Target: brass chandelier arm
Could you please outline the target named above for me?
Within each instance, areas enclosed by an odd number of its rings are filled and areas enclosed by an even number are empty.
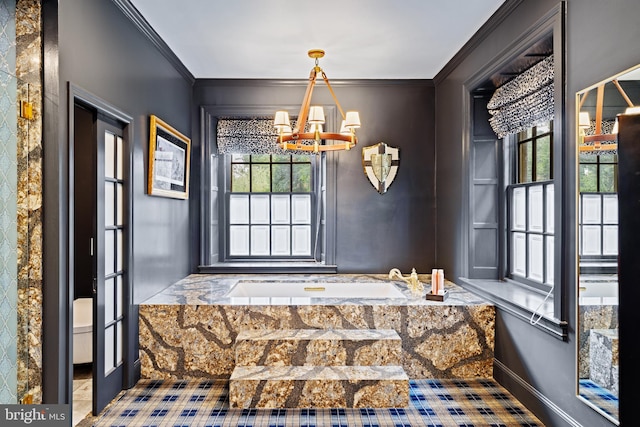
[[[307,116],[309,109],[310,102],[317,77],[317,66],[310,71],[309,80],[298,117],[298,121],[295,128],[293,132],[294,134],[298,134],[300,130],[304,130],[306,124]]]
[[[602,122],[602,114],[604,95],[604,84],[597,87],[596,112],[596,127],[598,126],[598,122]],[[633,107],[635,105],[633,103],[622,87],[617,79],[613,79],[612,82],[629,107]],[[590,92],[588,89],[580,98],[578,108],[581,111],[586,99]],[[599,132],[596,128],[596,133],[600,133]]]
[[[629,107],[635,106],[619,83],[617,79],[614,79],[612,82],[616,87],[621,95],[627,103]]]
[[[294,135],[299,133],[305,127],[311,99],[312,95],[317,79],[318,73],[321,73],[323,79],[329,90],[332,97],[335,102],[343,120],[345,119],[345,114],[325,73],[320,67],[316,66],[311,71],[308,84],[300,111],[298,116],[299,120],[293,132]],[[340,134],[331,134],[335,136]]]
[[[579,103],[578,110],[582,110],[583,105],[586,100],[586,99],[590,92],[590,90],[587,90],[582,96]]]
[[[595,134],[599,136],[602,132],[602,121],[603,113],[604,91],[604,85],[602,85],[597,88],[596,97],[596,109],[595,130]]]
[[[345,114],[339,102],[325,73],[321,69],[323,79],[329,90],[334,100],[343,120],[345,119]]]

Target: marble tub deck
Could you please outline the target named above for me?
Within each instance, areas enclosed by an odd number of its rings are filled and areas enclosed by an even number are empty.
[[[394,329],[402,339],[402,366],[411,379],[436,378],[492,378],[494,342],[495,308],[485,300],[448,281],[444,284],[449,293],[445,302],[427,301],[425,295],[431,275],[418,276],[426,287],[421,296],[412,296],[403,281],[393,281],[405,295],[407,299],[325,298],[226,298],[227,293],[238,281],[303,281],[312,284],[332,282],[367,283],[374,281],[389,281],[385,275],[263,275],[235,275],[198,274],[189,276],[139,305],[140,351],[142,377],[152,379],[229,379],[235,365],[235,340],[240,331],[295,329]]]

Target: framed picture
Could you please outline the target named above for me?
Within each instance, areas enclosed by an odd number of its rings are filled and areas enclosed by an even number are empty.
[[[149,174],[148,179],[148,194],[152,195],[183,199],[188,199],[190,160],[190,139],[154,115],[150,115],[150,122]]]

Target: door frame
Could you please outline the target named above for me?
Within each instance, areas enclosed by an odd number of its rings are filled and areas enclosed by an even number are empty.
[[[127,148],[124,167],[128,190],[126,198],[128,205],[125,222],[128,226],[128,235],[125,261],[128,266],[128,273],[125,285],[128,303],[125,309],[125,334],[126,338],[123,349],[124,359],[124,378],[123,389],[132,387],[140,377],[140,363],[137,344],[131,337],[138,337],[138,309],[133,303],[133,292],[132,279],[134,274],[133,255],[133,191],[134,187],[133,172],[134,118],[120,109],[91,93],[68,81],[68,208],[69,215],[68,230],[68,242],[73,242],[75,225],[74,214],[74,163],[75,159],[74,146],[74,106],[77,104],[122,123],[123,127],[123,137]],[[71,391],[73,382],[73,300],[75,283],[73,274],[75,258],[73,245],[67,245],[67,266],[68,270],[67,299],[67,366],[68,370],[67,381],[67,390]],[[72,403],[72,393],[69,392],[69,403]]]

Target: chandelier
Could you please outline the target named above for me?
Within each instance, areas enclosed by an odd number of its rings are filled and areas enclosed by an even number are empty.
[[[308,51],[309,58],[315,58],[315,65],[310,74],[308,84],[295,127],[291,128],[288,111],[277,111],[274,120],[274,126],[278,132],[278,144],[284,150],[308,151],[315,153],[327,151],[349,150],[358,142],[354,130],[360,127],[360,120],[358,111],[350,111],[344,112],[338,101],[325,73],[318,64],[318,60],[326,54],[322,49],[313,49]],[[310,106],[311,98],[318,76],[321,76],[328,88],[342,117],[341,127],[338,133],[322,131],[325,123],[324,112],[322,106]],[[330,145],[321,143],[325,140],[341,141]],[[303,144],[302,140],[312,140],[314,144]],[[305,129],[308,121],[309,128]]]
[[[605,89],[605,82],[597,87],[596,92],[595,123],[592,124],[591,118],[588,111],[582,111],[583,106],[590,91],[588,89],[579,99],[579,103],[578,107],[579,111],[578,122],[580,143],[578,151],[596,154],[603,152],[616,152],[617,148],[617,142],[618,124],[617,117],[612,127],[604,126],[603,117],[603,113]],[[628,106],[625,110],[624,114],[640,114],[640,106],[635,106],[616,78],[612,82]]]

